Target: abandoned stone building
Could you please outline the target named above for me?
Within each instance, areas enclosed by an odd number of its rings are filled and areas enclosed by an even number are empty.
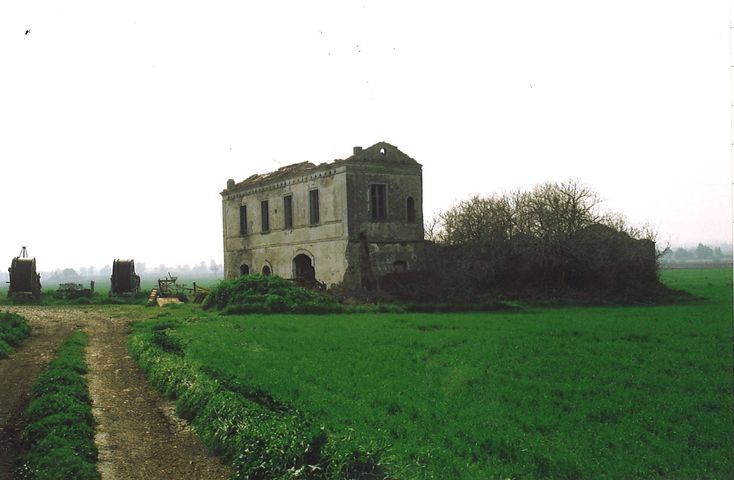
[[[315,280],[329,285],[340,284],[369,286],[386,273],[422,269],[424,238],[422,206],[422,165],[387,142],[380,142],[368,148],[354,147],[351,157],[317,165],[309,162],[296,163],[266,174],[254,175],[238,183],[231,179],[222,193],[225,278],[230,278],[249,273],[275,274],[285,278]]]

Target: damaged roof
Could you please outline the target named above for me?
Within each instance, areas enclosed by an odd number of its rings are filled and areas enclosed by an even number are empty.
[[[415,160],[402,152],[395,146],[383,141],[364,149],[360,147],[354,147],[352,155],[345,159],[337,159],[330,163],[324,163],[316,165],[308,161],[293,164],[281,167],[274,171],[263,174],[255,174],[238,183],[233,180],[228,180],[225,192],[247,189],[288,178],[298,174],[304,174],[316,169],[329,166],[336,166],[344,164],[364,162],[378,162],[411,164],[420,165]]]

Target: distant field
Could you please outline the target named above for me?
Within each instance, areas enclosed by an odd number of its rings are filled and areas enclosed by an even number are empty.
[[[185,358],[235,381],[249,390],[260,389],[302,411],[314,423],[323,425],[331,437],[388,445],[384,458],[391,473],[399,478],[731,478],[734,473],[732,455],[734,434],[732,388],[732,274],[728,270],[672,270],[663,272],[663,280],[672,287],[684,289],[705,299],[687,304],[644,307],[572,307],[537,309],[514,313],[332,315],[258,315],[222,317],[190,307],[167,309],[158,314],[166,321],[176,317],[186,321],[175,331],[185,341]]]
[[[187,287],[192,287],[194,281],[199,286],[206,288],[214,287],[220,280],[220,279],[210,277],[201,279],[193,278],[181,278],[178,283]],[[95,295],[98,297],[107,297],[111,286],[108,278],[95,280]],[[45,303],[50,296],[59,286],[59,284],[46,281],[42,280],[42,297]],[[147,276],[143,276],[141,280],[140,291],[149,293],[151,289],[157,286],[157,278]],[[0,305],[7,304],[7,299],[8,283],[0,283]],[[80,283],[87,289],[90,284],[88,279],[83,281],[73,283]]]

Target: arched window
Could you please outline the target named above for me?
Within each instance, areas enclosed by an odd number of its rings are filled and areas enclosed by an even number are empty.
[[[242,264],[240,267],[240,276],[249,275],[250,271],[250,269],[248,265],[246,264]]]
[[[269,266],[268,265],[264,265],[262,268],[262,275],[265,276],[270,276],[271,274],[271,270]]]
[[[409,196],[406,201],[407,222],[410,223],[414,223],[416,220],[415,203],[413,197]]]

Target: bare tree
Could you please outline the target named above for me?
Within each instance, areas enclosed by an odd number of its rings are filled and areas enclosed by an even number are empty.
[[[513,229],[512,219],[514,214],[509,199],[504,196],[481,197],[475,196],[452,207],[448,210],[439,214],[433,221],[439,223],[430,225],[432,236],[433,234],[439,243],[450,245],[479,244],[489,242],[500,242],[509,238]]]
[[[601,200],[597,193],[574,179],[559,183],[544,183],[529,191],[515,191],[505,194],[482,197],[476,196],[455,205],[433,218],[426,226],[427,237],[442,248],[432,259],[444,276],[449,271],[456,272],[450,284],[467,280],[484,285],[509,282],[538,281],[548,285],[562,285],[569,281],[583,282],[589,279],[610,284],[617,282],[626,274],[649,278],[650,259],[653,271],[656,254],[653,244],[639,241],[655,241],[655,230],[648,225],[633,227],[622,215],[600,212]]]

